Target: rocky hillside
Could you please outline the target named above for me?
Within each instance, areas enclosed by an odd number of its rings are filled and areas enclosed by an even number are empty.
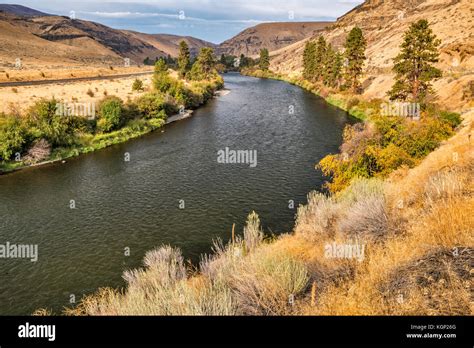
[[[130,31],[127,33],[131,33],[139,39],[144,41],[153,46],[159,50],[174,57],[177,57],[179,53],[179,43],[184,40],[188,44],[190,51],[191,55],[196,56],[201,48],[206,47],[211,47],[216,49],[217,45],[207,41],[199,39],[189,36],[182,36],[167,34],[147,34],[136,32]],[[123,31],[126,33],[128,31]]]
[[[265,47],[271,51],[285,47],[311,36],[315,35],[330,24],[330,22],[281,22],[279,23],[265,23],[246,29],[234,37],[226,41],[219,45],[219,53],[231,54],[237,56],[241,54],[248,56],[258,55],[260,49]]]
[[[174,35],[158,34],[154,35],[114,29],[98,23],[61,16],[46,15],[42,13],[25,7],[13,5],[0,5],[0,37],[1,41],[0,50],[0,67],[12,68],[15,63],[16,57],[22,59],[23,65],[32,67],[77,65],[97,66],[104,65],[119,66],[124,64],[124,58],[129,58],[132,65],[141,64],[146,57],[153,59],[169,55],[178,56],[179,42],[183,39],[188,42],[192,54],[197,54],[200,48],[206,46],[214,47],[214,44],[191,37],[182,37]]]
[[[428,19],[433,30],[442,42],[440,47],[441,55],[439,66],[443,71],[444,77],[435,83],[435,88],[438,92],[441,103],[448,104],[450,108],[461,109],[472,101],[472,86],[474,78],[473,72],[474,66],[474,24],[473,20],[474,8],[472,0],[368,0],[340,18],[323,32],[324,37],[335,46],[340,49],[349,31],[355,26],[361,27],[368,42],[366,54],[367,58],[364,96],[368,98],[382,98],[393,83],[393,77],[391,73],[392,60],[398,53],[404,32],[411,23],[422,18]],[[303,40],[285,48],[272,52],[272,70],[280,73],[296,75],[302,74],[302,54],[306,41]]]

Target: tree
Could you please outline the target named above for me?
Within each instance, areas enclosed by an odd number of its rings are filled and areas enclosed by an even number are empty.
[[[158,90],[161,92],[166,93],[171,86],[173,82],[173,80],[170,76],[168,71],[168,67],[164,59],[160,57],[155,64],[154,71],[153,80],[153,84],[156,90]]]
[[[188,45],[183,39],[179,44],[180,49],[178,59],[178,68],[179,74],[181,78],[184,78],[186,74],[190,69],[190,53]]]
[[[326,41],[323,36],[319,36],[318,40],[315,47],[314,69],[313,80],[316,81],[321,80],[322,77],[324,72],[324,65],[327,47],[326,46]]]
[[[34,132],[38,138],[44,138],[54,146],[63,146],[68,145],[73,141],[74,127],[72,118],[58,111],[60,108],[58,101],[53,98],[52,100],[42,99],[38,101],[28,109],[28,121],[33,134]]]
[[[98,112],[100,117],[97,125],[100,130],[104,132],[109,132],[113,130],[117,129],[122,125],[123,119],[123,103],[121,99],[115,96],[108,96],[103,99],[99,104],[98,108]]]
[[[26,142],[26,131],[19,117],[12,116],[8,116],[0,115],[0,161],[5,161],[10,159],[16,152],[21,153]]]
[[[148,57],[146,57],[143,62],[145,66],[146,65],[150,65],[150,58]]]
[[[442,73],[439,69],[435,68],[432,64],[438,62],[439,58],[438,46],[441,42],[432,31],[427,20],[421,19],[411,25],[404,35],[404,40],[401,46],[401,51],[398,56],[394,59],[394,65],[393,70],[396,75],[396,81],[392,88],[388,93],[391,100],[410,100],[411,102],[422,103],[425,99],[428,93],[432,91],[431,80],[441,77]]]
[[[264,48],[260,50],[260,57],[259,64],[259,68],[264,71],[268,71],[270,64],[269,52],[268,49]]]
[[[354,27],[350,32],[347,38],[344,46],[345,48],[345,52],[344,56],[346,60],[346,77],[347,85],[355,92],[359,89],[360,85],[359,78],[362,73],[363,69],[364,62],[366,58],[365,56],[366,42],[361,29],[358,27]]]
[[[205,47],[201,48],[200,52],[195,63],[194,63],[190,72],[190,76],[192,80],[201,80],[210,79],[218,75],[214,67],[215,67],[214,53],[212,48]]]
[[[303,77],[308,80],[312,80],[315,73],[315,55],[316,45],[314,41],[308,41],[305,46],[305,48],[303,54]]]
[[[340,83],[342,66],[342,55],[334,50],[330,43],[327,47],[324,65],[323,82],[326,86],[333,87],[339,87]]]

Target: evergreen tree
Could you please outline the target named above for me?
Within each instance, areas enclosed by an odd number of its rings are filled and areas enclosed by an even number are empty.
[[[304,52],[303,55],[303,77],[307,80],[313,80],[313,77],[315,73],[315,55],[316,45],[314,41],[308,41],[305,46]]]
[[[205,47],[201,48],[200,52],[190,72],[191,79],[196,80],[202,80],[209,79],[218,74],[215,69],[215,65],[214,52],[212,48]]]
[[[143,62],[145,66],[146,65],[150,65],[150,58],[148,57],[146,57]]]
[[[179,49],[178,64],[178,71],[181,78],[184,78],[187,72],[189,71],[190,67],[190,53],[189,48],[187,44],[183,39],[179,44],[180,50]]]
[[[346,70],[346,77],[347,85],[355,92],[359,89],[360,85],[359,78],[362,73],[364,62],[366,58],[365,53],[366,45],[366,41],[363,35],[362,30],[358,27],[354,27],[350,32],[346,40],[345,45],[345,53],[344,55],[347,63]]]
[[[441,77],[442,73],[439,69],[435,68],[432,64],[438,62],[439,58],[438,47],[441,43],[431,29],[427,20],[421,19],[411,25],[409,29],[405,32],[404,38],[399,55],[394,60],[394,65],[393,70],[396,75],[396,81],[392,88],[388,93],[391,100],[400,100],[423,103],[428,93],[432,91],[431,80]]]
[[[158,90],[163,93],[167,92],[170,87],[172,83],[172,80],[169,74],[168,70],[168,66],[164,58],[161,58],[156,61],[154,69],[153,82],[153,84],[156,90]]]
[[[268,49],[264,48],[260,50],[260,57],[259,64],[259,68],[264,71],[268,71],[270,64],[269,52]]]
[[[324,72],[324,65],[327,47],[326,46],[326,41],[323,36],[319,36],[315,49],[314,70],[313,81],[317,81],[321,80],[322,77]]]
[[[326,86],[333,87],[339,87],[340,83],[342,67],[342,55],[334,50],[330,43],[327,47],[324,65],[323,82]]]

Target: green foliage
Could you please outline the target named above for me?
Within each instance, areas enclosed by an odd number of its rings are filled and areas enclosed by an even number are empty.
[[[345,73],[346,77],[345,76],[347,85],[351,88],[353,92],[357,92],[359,90],[360,86],[359,78],[362,73],[363,69],[364,62],[366,58],[365,53],[366,45],[366,41],[363,35],[362,30],[358,27],[354,27],[350,32],[347,38],[344,46],[345,50],[344,56],[346,60],[347,64]]]
[[[135,79],[132,85],[132,90],[135,91],[142,91],[144,89],[143,85],[143,81],[137,78],[138,79]]]
[[[435,68],[432,64],[438,62],[439,58],[438,47],[441,43],[432,32],[427,20],[421,19],[411,25],[409,29],[405,32],[400,54],[394,60],[394,65],[393,70],[396,75],[396,81],[392,88],[388,93],[391,100],[400,100],[404,101],[408,100],[412,102],[423,103],[428,93],[432,91],[431,80],[441,77],[442,73],[439,69]]]
[[[26,131],[21,121],[18,117],[12,116],[0,115],[0,161],[6,161],[10,159],[16,153],[22,153],[26,142]]]
[[[331,44],[328,44],[325,55],[323,75],[322,74],[324,84],[329,87],[334,87],[338,88],[340,86],[340,82],[342,75],[342,70],[343,60],[342,55],[334,50]]]
[[[439,146],[441,142],[453,134],[453,124],[450,118],[445,119],[432,115],[425,114],[418,122],[406,118],[386,116],[372,116],[371,122],[359,123],[352,126],[347,126],[344,132],[344,141],[341,147],[341,154],[327,156],[320,161],[318,165],[325,175],[332,177],[331,182],[327,183],[327,187],[333,192],[340,191],[350,184],[351,180],[357,177],[384,177],[402,166],[414,166],[423,158]]]
[[[73,142],[74,128],[74,118],[62,114],[57,111],[59,106],[57,101],[54,99],[49,100],[43,99],[31,106],[27,112],[28,116],[28,121],[33,138],[45,138],[48,142],[54,146],[63,146],[71,144]]]
[[[461,116],[459,113],[453,112],[441,111],[439,114],[440,119],[449,124],[452,128],[456,128],[457,126],[461,124],[462,120]]]
[[[179,54],[177,63],[178,67],[178,70],[180,78],[184,78],[190,69],[191,64],[190,61],[190,53],[188,44],[183,40],[179,42]]]
[[[164,59],[160,58],[155,64],[153,79],[153,85],[156,90],[165,93],[169,90],[173,82],[173,78],[170,75],[168,71],[168,67]]]
[[[124,121],[123,116],[123,109],[124,109],[122,100],[120,98],[113,96],[109,96],[102,99],[99,103],[98,107],[99,119],[97,123],[97,128],[103,132],[109,132],[120,128]]]
[[[325,59],[326,55],[327,45],[326,41],[323,36],[319,36],[318,40],[315,47],[314,68],[313,82],[314,81],[318,81],[322,79],[324,72],[324,67]]]
[[[303,77],[309,81],[313,80],[313,76],[315,75],[315,58],[316,46],[315,42],[310,40],[306,43],[305,48],[303,54]]]
[[[270,62],[269,53],[268,49],[264,48],[260,50],[259,67],[260,69],[264,71],[268,71],[269,70]]]
[[[137,108],[139,112],[140,116],[146,119],[159,118],[166,119],[165,102],[164,97],[159,93],[153,92],[155,93],[148,93],[140,97],[136,100]]]
[[[239,68],[242,69],[252,67],[255,65],[255,61],[252,58],[248,57],[247,57],[243,54],[241,54],[240,59],[240,63]]]
[[[201,49],[196,61],[193,65],[189,74],[189,78],[195,81],[210,80],[214,78],[218,75],[215,69],[215,64],[214,53],[212,48],[205,47]]]

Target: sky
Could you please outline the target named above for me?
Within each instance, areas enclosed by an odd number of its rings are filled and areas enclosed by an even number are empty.
[[[118,29],[126,29],[149,33],[163,33],[192,36],[215,43],[220,43],[232,37],[246,28],[265,22],[300,21],[333,21],[359,4],[364,0],[79,0],[26,0],[6,1],[0,0],[0,4],[19,4],[52,14],[69,16],[73,14],[75,18],[93,21]]]

